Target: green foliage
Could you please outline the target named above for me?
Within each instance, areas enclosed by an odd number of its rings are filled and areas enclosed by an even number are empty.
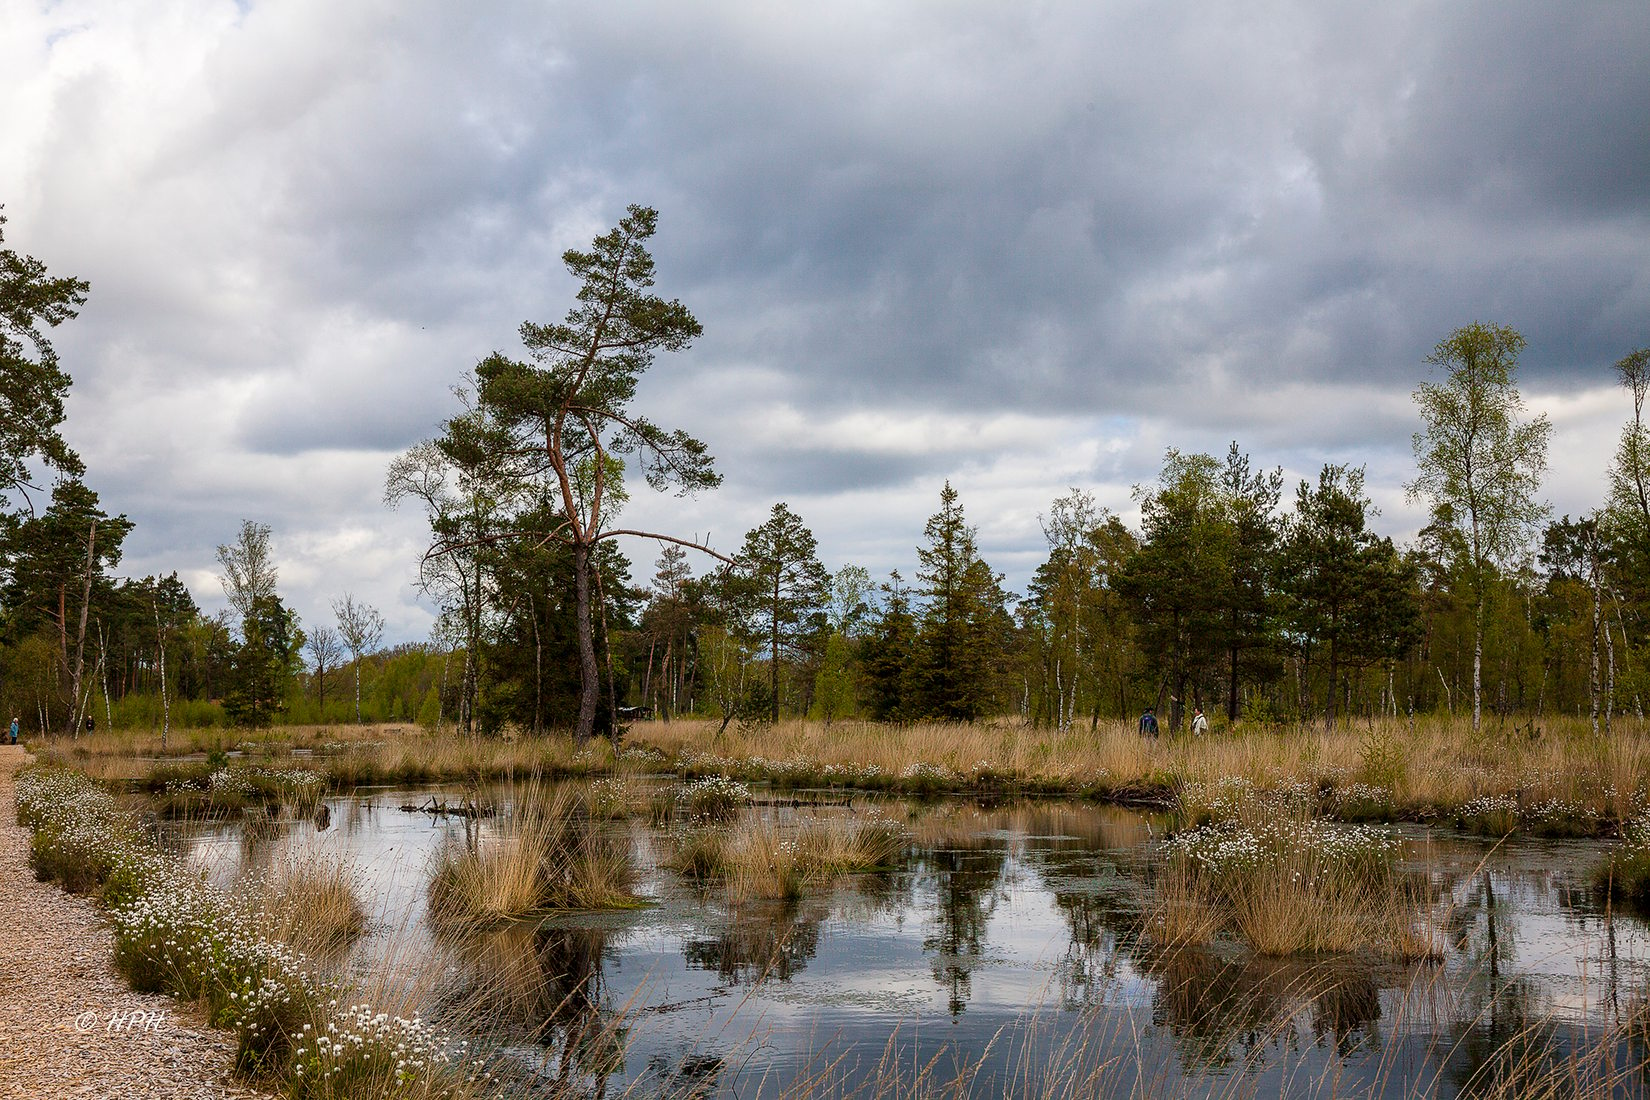
[[[898,572],[894,571],[881,590],[881,604],[873,619],[863,656],[868,708],[873,718],[885,721],[903,721],[916,717],[918,702],[914,681],[916,673],[913,657],[916,645],[917,622],[912,610],[909,592]]]
[[[747,533],[736,561],[749,583],[740,587],[738,601],[746,619],[752,623],[752,637],[766,642],[769,655],[769,721],[779,721],[781,656],[812,648],[824,629],[824,607],[829,595],[829,575],[818,560],[815,538],[800,518],[782,502],[774,505],[768,521]]]
[[[278,596],[260,596],[250,606],[241,621],[241,641],[234,651],[229,692],[224,701],[224,713],[232,723],[256,728],[268,726],[295,688],[301,665],[302,632],[298,629],[296,617],[284,605]]]
[[[1125,693],[1135,657],[1131,628],[1124,603],[1112,580],[1137,548],[1137,541],[1118,519],[1099,506],[1091,493],[1075,490],[1056,500],[1042,526],[1049,545],[1049,559],[1039,567],[1017,612],[1020,629],[1025,639],[1030,717],[1068,731],[1080,714],[1110,713]]]
[[[847,641],[839,631],[832,631],[826,642],[814,688],[814,709],[827,725],[838,718],[845,717],[852,713],[854,693],[852,671],[849,665],[849,649]]]
[[[83,463],[59,435],[70,378],[62,369],[46,331],[76,316],[90,286],[83,279],[49,275],[43,262],[0,246],[0,403],[6,411],[0,418],[0,491],[13,489],[29,480],[28,464],[36,459],[72,478],[84,472]],[[4,243],[4,216],[0,214],[0,245]]]
[[[1007,670],[1004,657],[1012,648],[1013,630],[1000,577],[978,556],[975,528],[967,525],[957,492],[946,482],[940,494],[941,508],[925,525],[926,546],[917,549],[924,607],[917,638],[916,711],[921,716],[970,721],[994,711]]]
[[[582,740],[594,732],[601,674],[596,654],[589,558],[601,541],[619,533],[612,528],[615,499],[623,491],[612,456],[624,456],[655,490],[670,487],[686,492],[713,487],[721,480],[703,443],[682,431],[662,428],[631,410],[639,380],[657,352],[685,349],[703,330],[685,305],[650,294],[655,268],[645,245],[658,227],[654,210],[632,205],[618,226],[595,240],[589,251],[568,250],[562,257],[568,271],[581,285],[576,302],[559,324],[523,323],[520,332],[533,363],[523,363],[495,353],[476,366],[476,415],[451,420],[444,450],[479,470],[494,499],[518,505],[494,521],[492,534],[523,538],[531,545],[558,544],[572,551],[580,699],[575,735]],[[435,553],[445,553],[455,540],[438,532]],[[547,604],[565,589],[539,589]]]
[[[1166,681],[1170,695],[1169,729],[1177,729],[1195,685],[1211,677],[1220,655],[1221,610],[1216,587],[1209,579],[1226,575],[1230,533],[1223,511],[1220,464],[1209,455],[1185,455],[1170,449],[1156,488],[1135,491],[1141,505],[1144,536],[1139,551],[1128,560],[1118,584],[1132,604],[1144,656]]]
[[[1525,345],[1524,337],[1509,327],[1474,323],[1456,331],[1438,345],[1427,361],[1448,373],[1442,383],[1423,382],[1413,393],[1425,427],[1412,438],[1419,476],[1406,489],[1411,498],[1429,500],[1437,523],[1455,528],[1463,541],[1468,580],[1473,597],[1475,653],[1481,653],[1484,633],[1484,606],[1493,568],[1518,558],[1546,509],[1536,496],[1545,467],[1550,425],[1545,416],[1522,421],[1523,402],[1514,382],[1517,358]],[[1481,705],[1481,659],[1475,658],[1473,666],[1473,723],[1479,724]]]
[[[1370,730],[1360,741],[1360,774],[1365,783],[1391,791],[1397,790],[1406,779],[1409,763],[1409,748],[1389,730]]]
[[[1315,486],[1302,480],[1283,546],[1281,577],[1291,631],[1307,660],[1321,655],[1326,665],[1325,712],[1331,724],[1336,720],[1346,688],[1342,675],[1345,669],[1403,657],[1419,636],[1418,586],[1413,567],[1400,558],[1390,540],[1376,537],[1366,526],[1373,509],[1364,492],[1364,471],[1326,463]]]

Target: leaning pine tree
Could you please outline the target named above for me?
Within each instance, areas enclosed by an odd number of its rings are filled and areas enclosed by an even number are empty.
[[[654,263],[644,244],[656,231],[656,211],[632,205],[616,228],[595,239],[589,251],[569,250],[562,256],[567,270],[582,283],[575,304],[559,324],[524,323],[519,332],[533,362],[519,362],[495,353],[476,367],[477,404],[486,419],[474,422],[478,443],[493,453],[496,476],[524,497],[556,501],[560,514],[542,530],[517,534],[565,544],[572,552],[581,700],[574,734],[580,742],[593,735],[600,689],[592,606],[592,555],[601,540],[630,534],[685,545],[728,560],[698,543],[672,536],[611,526],[623,493],[621,456],[632,456],[652,488],[674,486],[683,493],[716,486],[720,480],[703,443],[680,430],[663,429],[630,410],[639,380],[659,350],[682,351],[703,329],[684,304],[647,293],[654,280]]]

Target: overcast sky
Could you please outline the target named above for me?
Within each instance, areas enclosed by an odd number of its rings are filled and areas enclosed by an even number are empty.
[[[489,351],[519,352],[519,323],[560,319],[574,289],[558,260],[641,202],[659,209],[658,291],[687,303],[706,329],[693,349],[658,360],[638,399],[647,416],[707,440],[726,482],[695,500],[635,491],[627,520],[733,547],[782,498],[813,527],[827,567],[909,568],[944,479],[956,486],[988,560],[1019,589],[1042,554],[1038,514],[1071,485],[1134,520],[1131,486],[1154,479],[1166,447],[1222,453],[1231,439],[1294,482],[1329,460],[1367,464],[1382,531],[1406,537],[1424,520],[1402,495],[1426,354],[1452,330],[1476,319],[1515,326],[1529,339],[1519,378],[1530,406],[1555,424],[1547,495],[1559,513],[1593,508],[1628,404],[1608,368],[1650,338],[1650,15],[1643,0],[1583,3],[1019,3],[519,2],[0,0],[0,188],[9,246],[92,283],[88,306],[56,338],[74,384],[66,432],[106,505],[133,518],[123,573],[179,572],[205,607],[222,606],[213,553],[247,517],[272,524],[283,592],[307,624],[330,624],[329,599],[348,590],[384,609],[391,641],[424,638],[432,617],[410,584],[426,535],[421,516],[382,507],[385,465],[457,409],[450,389]],[[657,547],[630,544],[636,574],[650,577]]]

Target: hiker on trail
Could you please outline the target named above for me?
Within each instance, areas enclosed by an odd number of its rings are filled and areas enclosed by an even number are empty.
[[[1194,736],[1202,736],[1209,733],[1209,725],[1207,719],[1201,707],[1194,707],[1194,717],[1191,726],[1191,731]]]
[[[1159,732],[1158,722],[1153,707],[1148,706],[1139,720],[1138,728],[1141,735],[1157,739]]]
[[[17,744],[20,731],[20,722],[18,717],[13,716],[10,723],[9,730],[9,742],[12,746]]]

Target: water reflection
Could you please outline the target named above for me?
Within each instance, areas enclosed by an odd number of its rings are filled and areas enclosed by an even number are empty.
[[[505,1047],[524,1079],[591,1091],[753,1096],[777,1094],[839,1051],[845,1090],[863,1085],[892,1043],[911,1064],[968,1065],[976,1094],[1023,1074],[1034,1039],[1106,1067],[1107,1091],[1222,1091],[1236,1077],[1243,1092],[1295,1092],[1291,1082],[1334,1080],[1359,1095],[1484,1094],[1516,1085],[1584,1043],[1586,1030],[1632,1010],[1650,955],[1644,923],[1603,909],[1583,880],[1597,845],[1512,841],[1497,845],[1408,829],[1417,881],[1423,883],[1442,958],[1438,963],[1396,967],[1358,956],[1296,960],[1261,960],[1233,947],[1157,954],[1138,940],[1155,824],[1142,815],[1069,803],[882,805],[882,812],[908,827],[910,856],[899,868],[841,879],[792,901],[733,901],[658,866],[671,836],[636,822],[612,826],[632,839],[652,909],[628,914],[569,915],[454,939],[436,938],[422,918],[429,852],[492,825],[397,812],[400,793],[328,800],[323,814],[186,828],[177,841],[226,879],[308,849],[351,855],[364,870],[378,932],[357,945],[354,966],[368,971],[425,944],[434,960],[422,988],[434,1011]]]
[[[456,1029],[474,1031],[482,1024],[490,1041],[510,1046],[540,1047],[539,1053],[515,1059],[539,1079],[563,1083],[602,1082],[622,1071],[628,1027],[608,993],[603,967],[611,952],[615,933],[606,929],[521,923],[442,939],[447,980],[434,1005],[433,1016]]]
[[[965,845],[956,842],[950,847],[932,852],[925,862],[924,870],[931,876],[934,901],[930,919],[932,931],[923,940],[923,950],[931,954],[934,978],[947,990],[949,1012],[954,1016],[962,1014],[970,998],[973,973],[981,960],[988,927],[1002,894],[1002,876],[1008,852],[1003,842],[987,838]]]
[[[683,953],[689,968],[710,971],[727,984],[748,984],[767,979],[788,982],[802,971],[819,950],[821,924],[830,916],[830,908],[817,898],[804,901],[750,901],[735,907],[712,935],[689,934],[683,941]]]

